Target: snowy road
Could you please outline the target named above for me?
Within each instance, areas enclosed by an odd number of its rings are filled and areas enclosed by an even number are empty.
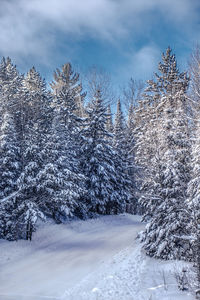
[[[97,299],[99,288],[93,287],[91,282],[92,274],[96,276],[103,273],[105,266],[108,265],[116,254],[120,261],[120,253],[126,251],[128,256],[133,250],[135,243],[137,248],[137,243],[135,240],[136,235],[144,226],[139,221],[139,217],[128,215],[122,215],[120,216],[112,216],[102,217],[96,220],[80,221],[72,222],[65,225],[49,225],[44,227],[36,232],[31,243],[26,241],[10,242],[0,241],[0,300],[21,300],[64,299],[80,299],[85,296],[84,300],[88,298],[87,292],[82,290],[83,286],[91,292],[92,298]],[[111,280],[113,275],[100,279],[103,282]],[[134,255],[137,255],[137,249]]]
[[[139,222],[140,217],[125,214],[118,216],[107,216],[92,220],[71,222],[64,225],[49,225],[39,229],[35,234],[32,242],[22,241],[14,242],[0,241],[0,300],[114,300],[192,300],[195,298],[188,292],[182,292],[178,290],[174,275],[174,268],[181,270],[185,263],[174,261],[160,261],[147,257],[141,250],[141,246],[135,238],[137,233],[145,226]]]

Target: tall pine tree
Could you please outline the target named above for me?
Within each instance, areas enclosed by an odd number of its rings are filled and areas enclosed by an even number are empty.
[[[126,178],[123,177],[123,173],[120,175],[119,170],[120,164],[117,160],[118,157],[112,148],[108,140],[109,133],[106,129],[107,116],[105,107],[101,98],[100,91],[97,91],[96,95],[88,111],[88,117],[86,126],[83,131],[82,148],[81,148],[84,158],[82,162],[82,166],[86,179],[86,189],[88,190],[87,201],[88,208],[92,213],[105,214],[119,213],[125,211],[126,202],[129,198],[129,194],[127,190],[126,182]]]
[[[190,170],[189,166],[190,162],[190,146],[188,126],[188,121],[186,115],[186,103],[187,99],[186,92],[188,85],[188,79],[185,73],[179,73],[176,64],[175,56],[171,54],[171,50],[167,48],[166,55],[163,55],[163,63],[160,63],[159,68],[161,75],[157,76],[158,80],[156,87],[156,93],[159,92],[164,98],[160,98],[161,104],[156,106],[158,118],[161,125],[158,135],[161,147],[160,155],[160,160],[161,164],[155,177],[159,179],[158,181],[154,180],[153,184],[154,188],[153,191],[156,197],[154,202],[150,201],[149,207],[152,214],[150,222],[147,226],[143,236],[144,248],[149,255],[166,259],[185,259],[190,257],[188,241],[185,238],[189,233],[186,225],[188,221],[186,211],[187,186],[189,179]],[[153,97],[153,89],[152,91],[152,99]],[[152,204],[154,209],[152,211]]]

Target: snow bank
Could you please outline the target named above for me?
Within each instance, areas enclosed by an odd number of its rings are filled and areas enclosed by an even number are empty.
[[[141,246],[135,238],[137,233],[145,226],[139,222],[139,217],[126,214],[118,216],[107,216],[92,220],[70,222],[64,225],[55,225],[51,224],[43,226],[34,234],[32,242],[22,241],[14,242],[0,241],[0,300],[37,300],[48,299],[54,300],[58,299],[63,300],[157,300],[189,300],[193,299],[192,295],[178,291],[174,275],[175,262],[165,262],[148,258],[141,250]],[[183,262],[176,262],[176,266],[182,266]]]
[[[92,272],[99,268],[100,265],[110,259],[121,250],[129,246],[134,240],[138,231],[142,229],[143,225],[139,222],[139,217],[128,215],[121,215],[119,216],[107,216],[96,219],[84,221],[76,221],[61,225],[47,225],[40,228],[33,236],[33,242],[22,241],[14,242],[0,241],[0,300],[5,300],[10,299],[15,300],[30,299],[32,295],[34,300],[59,298],[64,294],[65,290],[71,288]]]

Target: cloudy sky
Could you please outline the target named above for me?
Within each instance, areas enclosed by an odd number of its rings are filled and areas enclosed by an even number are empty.
[[[127,81],[131,76],[136,79],[147,79],[151,78],[163,51],[170,45],[176,54],[179,65],[182,70],[185,66],[190,53],[195,44],[200,41],[200,0],[194,0],[0,0],[0,56],[10,56],[21,71],[26,72],[33,64],[48,81],[54,69],[69,61],[80,70],[85,70],[92,65],[102,66],[111,73],[115,82]]]

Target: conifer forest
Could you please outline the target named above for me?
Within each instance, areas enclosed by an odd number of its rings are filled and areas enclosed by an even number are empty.
[[[83,220],[95,218],[100,215],[115,215],[126,213],[141,215],[142,219],[146,226],[139,236],[143,249],[148,256],[165,260],[182,260],[192,262],[195,266],[198,285],[200,288],[200,48],[196,47],[191,56],[186,72],[179,71],[174,52],[169,46],[158,60],[158,66],[152,78],[142,85],[131,79],[120,98],[113,102],[105,101],[103,84],[93,85],[93,90],[90,96],[84,88],[79,74],[74,71],[70,63],[65,64],[54,72],[53,80],[48,86],[35,68],[31,68],[25,75],[20,73],[10,58],[2,58],[0,65],[0,238],[10,241],[31,240],[40,224],[49,221],[59,224],[71,220],[79,219]]]

